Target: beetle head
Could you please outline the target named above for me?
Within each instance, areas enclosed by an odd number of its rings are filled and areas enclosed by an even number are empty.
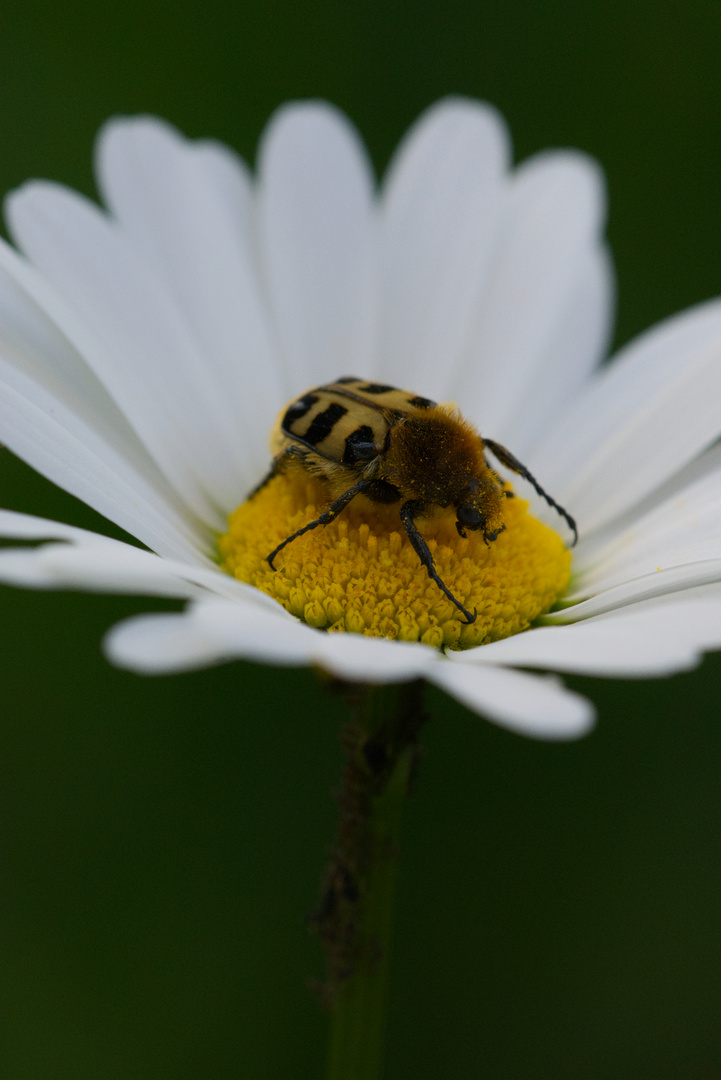
[[[493,542],[505,528],[502,518],[502,507],[505,494],[490,478],[472,480],[455,501],[456,515],[456,529],[462,538],[466,538],[466,529],[475,532],[481,529],[486,544]]]

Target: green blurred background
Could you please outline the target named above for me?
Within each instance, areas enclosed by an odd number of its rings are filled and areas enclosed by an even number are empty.
[[[326,1022],[304,982],[323,969],[318,946],[305,928],[335,820],[330,796],[340,769],[338,705],[305,673],[237,664],[208,672],[150,681],[112,670],[99,657],[100,635],[119,617],[160,604],[127,599],[3,591],[1,611],[0,860],[2,919],[1,1080],[264,1080],[321,1076]],[[392,978],[387,1078],[610,1080],[624,1077],[699,1080],[721,1077],[721,785],[721,660],[712,657],[695,673],[657,682],[568,681],[597,702],[598,731],[578,745],[543,745],[506,734],[434,692],[419,789],[407,811]],[[4,191],[30,176],[50,176],[92,194],[90,154],[94,132],[110,113],[161,113],[193,136],[217,135],[250,158],[270,111],[286,98],[316,96],[332,99],[359,124],[380,170],[407,125],[436,97],[455,91],[494,101],[510,122],[518,159],[546,146],[578,146],[599,158],[607,171],[611,205],[609,228],[619,279],[618,344],[663,316],[721,291],[721,7],[718,3],[428,0],[364,3],[275,0],[171,6],[156,0],[35,4],[4,0],[0,14],[0,186]],[[0,503],[93,527],[98,518],[4,454],[0,458]]]

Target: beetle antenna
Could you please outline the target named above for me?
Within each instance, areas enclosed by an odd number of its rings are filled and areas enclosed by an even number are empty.
[[[491,439],[483,438],[484,445],[492,452],[499,462],[529,482],[538,494],[553,508],[562,516],[572,530],[574,539],[571,546],[575,546],[578,540],[578,531],[574,518],[547,493],[523,464],[503,446]]]

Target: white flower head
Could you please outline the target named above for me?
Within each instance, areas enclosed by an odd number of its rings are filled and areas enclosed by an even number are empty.
[[[274,115],[262,139],[256,177],[226,148],[212,141],[190,142],[157,118],[113,119],[101,132],[97,152],[97,181],[106,210],[56,184],[31,181],[7,199],[7,222],[16,247],[0,245],[0,439],[30,465],[135,536],[148,551],[94,533],[8,511],[0,512],[0,536],[37,543],[0,551],[0,579],[22,587],[95,590],[186,599],[184,611],[133,617],[110,630],[104,646],[113,663],[144,673],[178,672],[241,657],[271,664],[316,665],[343,679],[390,683],[423,676],[475,710],[511,729],[546,738],[579,737],[592,725],[592,705],[545,671],[645,678],[691,668],[705,649],[721,647],[721,450],[721,301],[708,302],[645,333],[602,368],[613,308],[612,267],[603,241],[604,193],[598,166],[578,152],[549,151],[511,169],[508,136],[500,116],[488,105],[454,98],[431,108],[406,135],[378,191],[361,142],[346,118],[324,103],[291,104]],[[537,628],[456,653],[416,643],[313,629],[260,591],[220,570],[216,545],[230,515],[269,470],[268,433],[285,402],[350,371],[457,404],[482,432],[512,449],[577,521],[580,537],[564,602]],[[539,517],[561,533],[563,523],[519,481]]]

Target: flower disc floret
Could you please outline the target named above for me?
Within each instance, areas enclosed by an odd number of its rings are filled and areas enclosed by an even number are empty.
[[[515,497],[506,499],[505,530],[488,546],[478,532],[461,539],[456,529],[454,509],[440,510],[418,522],[441,579],[470,612],[477,610],[476,622],[463,624],[457,610],[425,572],[400,523],[397,507],[383,507],[359,496],[332,524],[311,530],[291,542],[275,559],[276,571],[270,568],[266,558],[285,538],[320,515],[329,505],[328,484],[299,470],[289,470],[268,483],[230,516],[228,532],[218,540],[222,567],[233,576],[262,590],[307,624],[333,632],[350,632],[457,649],[470,648],[523,632],[562,595],[569,581],[571,556],[558,535],[528,513],[528,503]]]

